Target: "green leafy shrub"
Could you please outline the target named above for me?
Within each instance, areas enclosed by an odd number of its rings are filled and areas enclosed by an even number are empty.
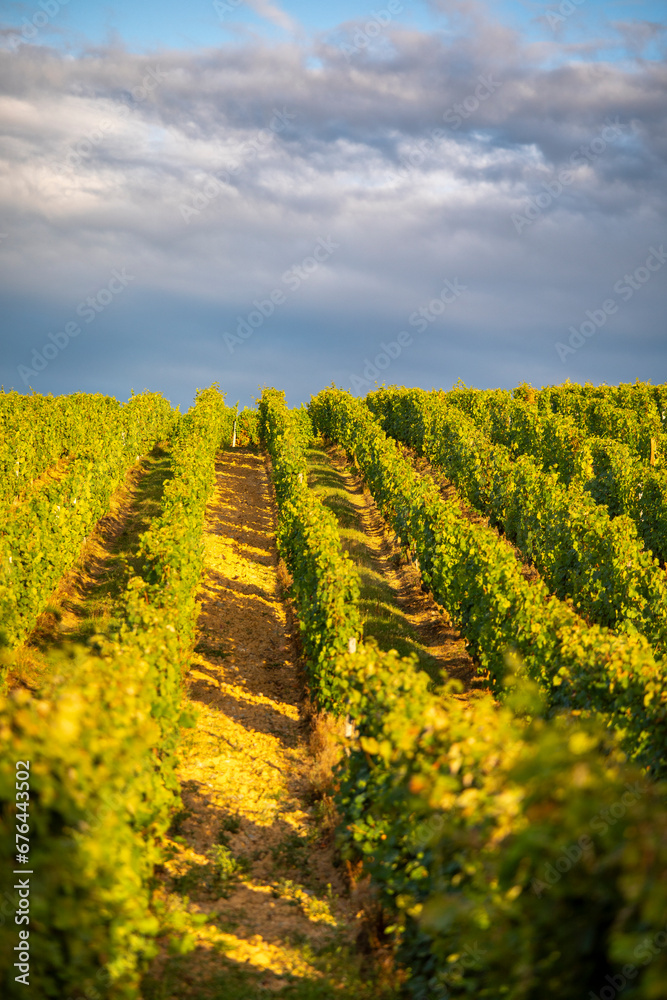
[[[112,493],[117,489],[130,466],[159,440],[170,434],[177,419],[168,402],[159,394],[134,395],[125,406],[108,397],[99,397],[98,408],[92,412],[84,394],[81,410],[76,416],[66,410],[79,435],[70,426],[59,440],[61,449],[78,446],[79,450],[72,458],[61,479],[52,480],[27,495],[17,504],[0,509],[0,626],[5,642],[14,647],[22,642],[34,626],[59,580],[73,565],[89,532],[107,509]],[[19,397],[23,407],[17,402],[15,412],[25,418],[34,417],[35,397]],[[46,407],[45,419],[54,418],[55,400],[50,412]],[[63,397],[74,406],[79,397]]]
[[[335,516],[308,488],[305,449],[312,439],[312,428],[306,410],[289,411],[285,405],[284,394],[273,389],[264,389],[259,405],[260,433],[272,458],[273,478],[279,503],[279,517],[277,535],[278,548],[293,578],[292,591],[297,608],[312,689],[322,706],[333,712],[340,712],[345,701],[345,683],[325,665],[335,654],[348,648],[349,641],[360,638],[361,622],[358,609],[359,587],[357,575],[349,556],[343,552]]]
[[[489,672],[494,689],[502,695],[508,649],[519,652],[527,675],[543,687],[552,710],[564,707],[601,714],[624,736],[627,752],[659,771],[666,765],[667,681],[661,661],[656,660],[646,640],[640,634],[617,635],[600,626],[589,626],[567,605],[549,592],[541,580],[527,582],[512,549],[493,530],[463,517],[455,500],[443,500],[430,477],[420,477],[379,425],[363,402],[340,391],[328,388],[311,401],[310,410],[315,426],[354,455],[382,512],[394,528],[403,545],[417,557],[424,581],[466,638],[470,651],[478,658],[481,670]]]
[[[539,422],[534,405],[512,401],[506,393],[498,403],[499,390],[477,404],[497,440],[492,440],[485,431],[450,401],[461,394],[390,388],[370,394],[367,403],[390,435],[414,447],[447,474],[461,495],[499,527],[537,568],[547,585],[560,599],[571,598],[578,611],[592,621],[617,631],[641,631],[661,655],[667,648],[667,581],[656,559],[644,549],[633,520],[623,514],[612,518],[606,507],[599,505],[574,470],[593,468],[593,452],[585,441],[576,453],[558,459],[545,449],[543,462],[553,461],[561,476],[570,475],[569,483],[560,482],[558,471],[544,471],[528,451],[539,437]],[[508,421],[503,428],[497,411]],[[520,454],[513,457],[514,445]]]
[[[0,857],[7,872],[15,865],[15,760],[31,761],[29,816],[31,876],[30,987],[36,997],[137,1000],[141,969],[155,952],[160,920],[152,901],[153,866],[160,857],[160,842],[180,804],[174,754],[181,726],[190,724],[182,703],[182,678],[192,647],[196,610],[195,597],[203,559],[202,530],[206,502],[214,483],[214,459],[221,442],[231,431],[230,412],[215,386],[198,393],[195,405],[180,421],[172,439],[173,479],[165,486],[163,511],[142,538],[143,574],[130,580],[123,598],[124,621],[114,637],[95,636],[100,655],[80,647],[52,657],[49,683],[34,696],[20,690],[0,700]],[[0,979],[5,997],[25,997],[25,986],[16,983],[10,957],[17,938],[13,922],[0,925]]]

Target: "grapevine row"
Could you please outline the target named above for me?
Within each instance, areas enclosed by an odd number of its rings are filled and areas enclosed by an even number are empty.
[[[566,487],[554,473],[544,473],[530,455],[522,454],[514,461],[506,445],[493,443],[460,409],[451,406],[444,395],[421,390],[381,389],[367,397],[369,406],[392,436],[415,447],[435,465],[443,469],[462,496],[491,519],[537,567],[547,585],[560,599],[571,598],[579,612],[594,622],[620,632],[640,631],[661,655],[667,648],[667,580],[656,559],[644,549],[633,523],[625,516],[614,518],[585,491],[577,478]]]
[[[157,441],[168,436],[175,417],[168,402],[160,394],[143,394],[132,398],[103,431],[96,428],[95,451],[76,458],[71,462],[62,478],[50,481],[28,499],[7,509],[0,530],[0,622],[5,641],[12,646],[18,645],[29,634],[59,580],[72,566],[88,533],[107,508],[111,495],[118,487],[130,466]]]
[[[654,449],[654,465],[649,465],[627,444],[613,438],[590,435],[568,414],[549,410],[536,405],[538,394],[529,387],[523,386],[511,393],[503,390],[471,390],[458,388],[446,394],[446,400],[461,409],[486,433],[492,442],[507,447],[513,458],[525,454],[533,457],[545,472],[555,472],[565,485],[577,478],[598,504],[605,504],[612,518],[624,513],[633,520],[642,539],[664,565],[667,560],[667,468],[662,454]],[[630,418],[636,424],[638,417]]]
[[[349,574],[327,508],[307,493],[304,447],[310,436],[304,418],[287,412],[280,394],[266,390],[260,406],[263,437],[272,457],[280,514],[297,528],[279,532],[281,552],[292,570],[297,611],[312,616],[302,626],[312,682],[326,706],[348,715],[358,731],[338,769],[339,844],[345,859],[363,862],[388,916],[400,960],[409,973],[409,989],[416,1000],[465,996],[527,998],[539,993],[575,1000],[604,983],[602,969],[614,974],[647,934],[661,930],[664,886],[658,875],[667,858],[665,789],[648,783],[623,760],[596,725],[563,719],[530,721],[515,712],[536,711],[540,696],[525,679],[504,708],[482,693],[464,702],[444,688],[436,693],[414,660],[361,643],[356,651],[340,649],[358,624]],[[664,954],[642,974],[640,998],[650,997],[667,971]],[[316,426],[323,424],[327,408],[347,405],[338,394],[324,393],[310,405]],[[596,822],[598,810],[608,815],[625,793],[628,804],[613,823]],[[355,454],[366,472],[363,444]],[[312,532],[313,513],[324,528]],[[323,611],[322,618],[311,614],[315,605]]]
[[[358,608],[359,586],[357,575],[349,556],[343,552],[335,516],[308,487],[305,449],[312,439],[312,427],[305,411],[289,411],[285,405],[284,393],[265,389],[259,403],[259,434],[271,457],[273,480],[279,505],[277,540],[279,551],[293,578],[292,591],[298,611],[311,688],[322,707],[330,711],[339,711],[345,699],[345,683],[333,667],[336,656],[347,649],[350,641],[360,638],[361,624]]]
[[[623,384],[616,386],[579,385],[567,382],[561,385],[546,387],[536,392],[528,388],[529,395],[533,396],[541,409],[570,415],[590,434],[604,436],[619,436],[619,440],[625,440],[624,434],[631,435],[629,443],[642,441],[641,450],[647,455],[646,423],[654,433],[667,430],[667,385],[652,386],[647,383]],[[632,414],[635,425],[639,423],[644,425],[635,439],[632,419],[628,420],[628,412]]]
[[[4,736],[0,762],[0,851],[5,871],[14,868],[14,760],[31,760],[29,820],[31,869],[40,874],[32,888],[30,936],[31,969],[30,984],[35,996],[113,996],[129,1000],[138,996],[140,974],[148,959],[157,953],[155,938],[169,924],[173,933],[179,933],[178,917],[167,914],[152,896],[153,866],[162,860],[160,843],[177,802],[174,752],[180,725],[193,724],[182,709],[182,678],[192,647],[196,609],[195,597],[203,560],[202,529],[206,499],[214,483],[215,452],[231,438],[232,415],[214,387],[198,394],[195,406],[181,421],[171,446],[173,477],[165,486],[162,513],[142,538],[143,573],[129,581],[122,599],[125,621],[116,637],[95,636],[99,655],[82,646],[51,656],[52,678],[34,698],[21,689],[0,700],[0,731]],[[0,953],[9,955],[16,940],[13,922],[0,925]],[[12,971],[3,966],[4,996],[19,996]]]
[[[544,688],[550,705],[603,713],[617,730],[624,731],[628,751],[660,771],[667,759],[667,679],[661,662],[657,662],[647,641],[639,634],[619,636],[600,626],[588,626],[568,605],[549,593],[542,580],[527,582],[511,547],[491,529],[465,519],[454,500],[444,500],[430,477],[421,477],[382,430],[364,402],[333,389],[321,392],[309,405],[314,426],[354,456],[380,509],[403,543],[416,553],[424,580],[466,638],[470,650],[498,689],[502,687],[508,649],[515,649],[523,659],[526,673]]]
[[[67,396],[22,395],[14,391],[7,393],[0,392],[0,504],[2,508],[13,500],[20,501],[25,490],[48,469],[64,458],[95,459],[100,453],[100,446],[114,434],[125,441],[129,452],[137,448],[149,430],[150,414],[141,399],[133,395],[126,405],[113,398],[99,394],[78,393]],[[153,418],[159,423],[163,415],[156,403]]]

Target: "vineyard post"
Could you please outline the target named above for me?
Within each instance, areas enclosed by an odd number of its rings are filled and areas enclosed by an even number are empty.
[[[235,406],[234,411],[234,419],[232,441],[232,448],[236,448],[236,431],[238,415],[238,408],[240,403],[240,399]]]
[[[351,722],[349,714],[345,717],[345,737],[348,739],[354,738],[355,732],[355,725]],[[353,655],[357,650],[357,638],[353,636],[348,639],[348,652]],[[349,756],[349,748],[347,748],[348,754]]]

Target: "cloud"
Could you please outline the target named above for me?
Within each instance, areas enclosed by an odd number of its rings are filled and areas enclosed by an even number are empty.
[[[663,24],[642,20],[630,22],[613,22],[613,26],[623,39],[626,48],[633,56],[641,57],[645,49],[651,42],[664,38],[667,27]]]
[[[296,33],[299,29],[298,23],[280,7],[269,0],[246,0],[247,4],[261,17],[273,24],[277,27],[291,33]]]
[[[119,323],[154,308],[162,370],[189,377],[187,307],[199,317],[196,354],[224,368],[236,391],[255,384],[262,365],[305,395],[327,372],[352,373],[383,337],[394,336],[447,279],[468,283],[470,292],[393,367],[429,382],[448,379],[450,361],[505,373],[520,354],[522,371],[565,377],[552,345],[656,241],[665,240],[666,66],[656,62],[551,62],[555,44],[539,50],[508,29],[484,19],[478,5],[457,4],[450,32],[428,34],[393,23],[385,28],[391,46],[381,54],[359,51],[350,60],[329,35],[306,44],[303,39],[138,56],[117,45],[88,50],[79,59],[33,45],[0,53],[0,213],[2,281],[17,301],[41,303],[19,336],[7,334],[2,381],[16,385],[16,368],[54,329],[105,282],[113,268],[127,267],[137,282],[97,323],[86,348],[82,338],[50,366],[48,378],[76,378],[78,359],[96,356],[107,369],[115,349],[129,351]],[[331,238],[341,246],[234,357],[225,356],[222,336],[311,254],[317,240]],[[609,336],[626,336],[633,366],[655,356],[654,339],[662,309],[657,281],[609,325]],[[157,343],[134,323],[136,350],[126,362],[148,368]],[[577,365],[589,376],[607,341],[578,352]],[[581,161],[559,195],[546,197],[577,150]],[[537,203],[537,215],[518,231],[511,218]],[[599,136],[608,121],[618,123],[618,135],[599,150]]]

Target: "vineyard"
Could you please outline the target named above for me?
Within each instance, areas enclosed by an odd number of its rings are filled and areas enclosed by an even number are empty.
[[[247,1000],[274,995],[295,1000],[484,1000],[661,1000],[667,993],[667,387],[643,384],[595,387],[567,384],[538,390],[524,384],[513,390],[379,388],[362,400],[332,386],[292,410],[281,391],[265,388],[254,409],[229,408],[217,384],[200,391],[186,414],[155,393],[133,394],[126,404],[101,395],[43,396],[0,392],[0,949],[2,996],[78,1000]]]

